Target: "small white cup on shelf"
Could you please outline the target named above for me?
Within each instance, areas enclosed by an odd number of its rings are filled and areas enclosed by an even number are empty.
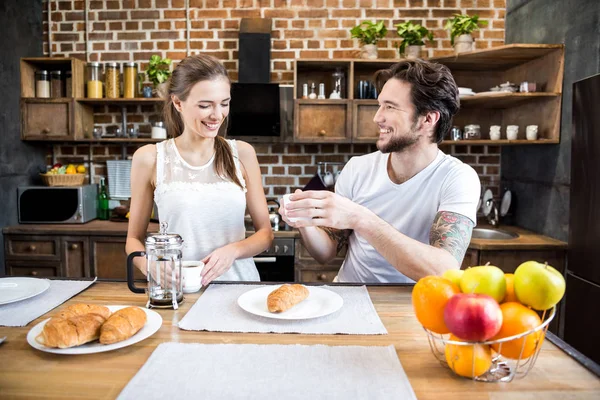
[[[501,126],[499,125],[492,125],[491,127],[490,125],[490,130],[489,134],[490,136],[490,140],[500,140],[501,136]]]
[[[508,125],[506,131],[507,139],[510,140],[517,140],[519,127],[518,125]]]
[[[526,128],[526,139],[529,140],[537,140],[538,136],[538,126],[536,125],[528,125]]]

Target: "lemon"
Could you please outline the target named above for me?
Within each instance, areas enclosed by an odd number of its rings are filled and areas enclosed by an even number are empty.
[[[86,171],[86,169],[84,165],[78,165],[76,168],[76,172],[79,173],[85,173]]]

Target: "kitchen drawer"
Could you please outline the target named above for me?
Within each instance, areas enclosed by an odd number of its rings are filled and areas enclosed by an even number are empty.
[[[310,254],[306,248],[297,240],[296,245],[299,260],[307,260],[314,261],[314,258]],[[333,264],[338,264],[344,260],[347,252],[347,247],[344,247],[336,256],[331,262]]]
[[[49,139],[73,139],[73,103],[71,100],[59,99],[22,99],[21,106],[22,139],[29,139],[40,140]]]
[[[6,271],[7,275],[12,276],[37,277],[37,278],[44,277],[57,277],[62,276],[60,263],[54,262],[44,262],[36,261],[38,262],[20,261],[6,261]]]
[[[351,125],[351,110],[348,100],[296,100],[295,111],[295,125],[296,123],[295,138],[295,142],[349,142],[351,138],[350,123]]]
[[[299,271],[299,282],[332,282],[339,272],[339,268],[334,270],[326,269],[318,270],[320,269],[311,270],[303,269]]]
[[[5,238],[6,242],[6,259],[17,259],[40,260],[60,260],[59,243],[59,239],[55,237],[33,236],[9,236]]]

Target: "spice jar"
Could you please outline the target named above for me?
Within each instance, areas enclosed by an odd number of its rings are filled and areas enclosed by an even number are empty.
[[[167,132],[163,122],[162,121],[158,121],[157,123],[156,121],[152,127],[151,134],[151,138],[154,139],[166,139],[167,137]]]
[[[36,86],[35,89],[36,97],[41,98],[50,98],[50,79],[47,71],[45,70],[35,71]]]
[[[88,62],[86,68],[86,78],[87,98],[103,98],[102,82],[101,73],[101,68],[100,63],[96,62]]]
[[[105,78],[106,98],[116,98],[120,97],[120,72],[118,63],[114,62],[110,62],[105,64]]]
[[[464,131],[464,138],[465,140],[474,139],[479,139],[481,138],[480,125],[472,124],[470,125],[466,125]]]
[[[137,83],[136,81],[138,73],[137,71],[138,69],[137,63],[131,62],[123,64],[123,98],[135,98],[136,96]]]
[[[50,71],[50,85],[51,97],[55,98],[59,98],[64,97],[64,89],[63,84],[62,75],[61,71]]]
[[[65,76],[65,96],[68,97],[74,97],[72,90],[72,72],[70,71],[66,71]]]

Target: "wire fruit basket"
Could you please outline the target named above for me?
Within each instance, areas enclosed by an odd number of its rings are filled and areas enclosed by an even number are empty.
[[[549,324],[555,316],[556,306],[543,312],[541,324],[535,328],[519,334],[496,340],[491,340],[483,342],[470,342],[450,340],[450,334],[437,334],[423,327],[427,334],[430,347],[434,355],[442,365],[448,368],[458,375],[463,377],[447,363],[446,348],[449,344],[454,349],[465,349],[464,354],[471,354],[471,370],[467,377],[479,382],[509,382],[516,378],[523,378],[532,368],[535,363],[541,349]],[[498,347],[492,350],[491,365],[485,372],[478,374],[475,355],[480,346]],[[520,340],[522,342],[518,358],[509,358],[502,355],[502,347],[505,343]],[[535,345],[529,357],[523,357],[529,334],[534,335]],[[466,359],[467,367],[470,360]]]
[[[73,174],[49,174],[39,174],[43,182],[46,186],[81,186],[84,182],[86,174],[79,174],[81,173]]]

